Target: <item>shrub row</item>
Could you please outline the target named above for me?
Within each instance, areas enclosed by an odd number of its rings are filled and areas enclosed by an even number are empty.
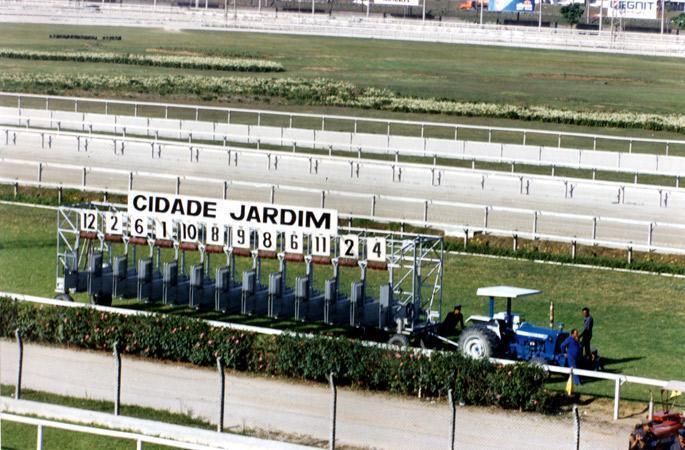
[[[221,356],[228,367],[236,370],[315,381],[325,381],[328,374],[333,371],[339,384],[403,394],[434,396],[444,396],[451,387],[457,399],[473,405],[494,405],[509,409],[548,412],[553,409],[554,397],[544,389],[544,373],[538,368],[523,364],[511,366],[496,366],[487,361],[478,361],[463,357],[460,353],[435,352],[429,356],[409,350],[389,350],[342,338],[321,337],[307,338],[294,335],[269,336],[214,327],[201,320],[170,315],[132,316],[102,312],[89,308],[68,308],[20,302],[4,298],[0,300],[0,336],[12,338],[15,328],[21,329],[25,340],[50,344],[58,344],[97,350],[111,350],[113,343],[118,340],[123,351],[128,354],[207,366],[214,364],[216,357]]]
[[[0,88],[6,90],[58,93],[71,90],[100,92],[137,93],[164,95],[170,94],[193,95],[206,100],[229,99],[248,97],[268,100],[273,97],[281,98],[293,103],[328,106],[353,107],[379,110],[422,113],[434,113],[464,116],[474,116],[604,127],[634,128],[685,132],[685,115],[665,115],[625,112],[572,111],[538,106],[523,106],[487,103],[472,103],[438,99],[405,97],[385,89],[360,88],[348,82],[323,79],[268,78],[186,76],[122,76],[43,74],[2,74],[0,78]],[[144,58],[178,58],[182,57],[147,56]]]
[[[267,60],[240,58],[164,55],[149,55],[116,53],[94,52],[34,51],[0,48],[0,57],[5,58],[50,61],[67,61],[93,63],[109,63],[194,69],[210,70],[258,72],[279,72],[284,71],[284,67],[279,63]]]

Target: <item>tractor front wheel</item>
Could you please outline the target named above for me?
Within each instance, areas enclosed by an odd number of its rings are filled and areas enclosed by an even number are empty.
[[[494,357],[499,347],[499,339],[495,333],[487,328],[483,327],[479,327],[471,326],[462,331],[459,341],[459,345],[461,350],[464,355],[477,359]]]

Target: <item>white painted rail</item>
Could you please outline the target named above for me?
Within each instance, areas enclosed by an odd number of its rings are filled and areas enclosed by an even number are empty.
[[[438,137],[432,130],[438,129],[458,139],[460,131],[468,130],[480,132],[486,142],[510,143],[498,140],[498,133],[518,136],[522,146],[529,143],[531,136],[543,136],[553,140],[557,144],[557,148],[564,148],[568,139],[583,139],[589,144],[585,147],[578,148],[597,150],[603,141],[620,143],[628,153],[639,152],[633,145],[644,144],[658,147],[665,157],[674,147],[685,152],[685,139],[662,139],[573,132],[528,128],[485,126],[448,122],[419,121],[339,115],[294,112],[172,103],[136,101],[8,92],[0,92],[0,104],[16,106],[15,111],[27,108],[36,109],[39,103],[45,111],[56,110],[77,113],[97,113],[112,116],[112,109],[119,108],[119,115],[123,115],[121,108],[129,109],[127,115],[142,118],[150,117],[168,119],[175,115],[178,120],[199,122],[202,116],[209,114],[220,114],[222,121],[212,120],[217,123],[251,125],[261,126],[263,121],[282,123],[281,127],[293,128],[293,123],[298,120],[318,123],[317,130],[324,131],[346,131],[355,133],[365,126],[384,127],[386,139],[393,134],[393,128],[402,127],[402,135],[425,138]],[[99,111],[88,110],[87,106],[96,106]],[[72,120],[84,117],[75,115],[70,117]],[[239,113],[241,121],[234,119]],[[332,122],[339,127],[329,127]],[[341,123],[346,126],[341,130]],[[32,106],[27,106],[30,100]]]
[[[111,133],[121,138],[148,137],[183,140],[193,143],[205,141],[242,143],[298,149],[302,152],[311,149],[351,153],[360,158],[370,155],[389,155],[399,162],[399,158],[422,158],[435,161],[439,159],[470,162],[474,170],[476,161],[509,165],[513,172],[517,165],[548,167],[554,177],[557,167],[590,171],[594,180],[598,171],[628,174],[634,176],[634,183],[638,183],[640,175],[656,175],[675,178],[675,186],[679,187],[681,175],[685,175],[685,157],[612,151],[588,150],[543,146],[407,136],[403,135],[333,131],[322,131],[316,129],[236,124],[202,121],[99,114],[0,107],[0,124],[20,127],[75,131],[91,133]]]
[[[555,241],[578,245],[600,246],[610,248],[671,254],[685,254],[685,243],[678,238],[685,229],[685,225],[669,223],[631,220],[606,217],[588,216],[473,204],[414,200],[398,197],[384,197],[340,191],[324,191],[324,195],[329,198],[337,196],[359,203],[359,199],[365,199],[364,204],[371,204],[369,212],[353,214],[341,212],[339,216],[343,219],[360,219],[389,224],[397,223],[420,227],[429,226],[453,234],[470,236],[479,233],[523,239]],[[381,200],[396,201],[401,205],[399,210],[405,210],[413,203],[428,215],[427,205],[442,206],[439,212],[445,212],[446,208],[474,212],[483,218],[483,225],[463,222],[443,222],[444,218],[424,220],[376,213],[375,209]],[[135,179],[146,177],[168,179],[170,186],[154,188],[159,191],[174,192],[173,184],[180,188],[181,182],[194,181],[201,184],[199,190],[192,194],[221,197],[221,193],[212,191],[210,186],[215,186],[216,191],[225,191],[225,187],[240,185],[222,180],[202,179],[136,172]],[[124,195],[128,194],[128,189],[115,189],[100,185],[39,181],[0,177],[0,184],[57,189],[68,189]],[[541,223],[545,217],[560,222],[580,221],[587,230],[584,235],[567,234],[541,231]],[[315,193],[319,195],[322,191],[254,183],[239,183],[241,185],[268,191]],[[642,242],[615,238],[617,227],[633,234],[646,236]],[[655,244],[655,230],[662,232],[674,233],[674,238],[663,244]],[[110,169],[91,169],[78,166],[77,171],[112,173],[117,171]],[[515,221],[517,223],[529,223],[530,229],[507,228],[507,224]],[[498,227],[492,225],[492,217],[497,213],[503,214]],[[598,238],[598,232],[606,228],[606,238]],[[130,178],[132,172],[121,172]],[[316,202],[311,202],[310,206],[321,206]],[[422,214],[417,210],[416,215]]]

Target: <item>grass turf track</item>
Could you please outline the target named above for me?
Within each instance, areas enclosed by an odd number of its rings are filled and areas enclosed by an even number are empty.
[[[542,289],[545,293],[541,297],[521,300],[515,303],[515,310],[523,313],[532,323],[544,325],[548,322],[549,301],[554,300],[557,321],[566,323],[566,328],[581,326],[580,309],[586,305],[591,308],[596,321],[594,343],[606,360],[608,370],[630,374],[665,379],[680,379],[685,371],[685,361],[680,357],[677,345],[685,313],[677,304],[685,291],[685,279],[539,264],[528,261],[499,260],[477,256],[447,255],[445,263],[444,295],[446,304],[463,303],[465,315],[486,313],[486,301],[475,297],[476,288],[487,285],[504,284]],[[0,205],[0,290],[52,297],[54,288],[55,260],[55,211]],[[611,396],[614,384],[600,381],[587,383],[578,389],[582,393]],[[644,400],[648,397],[648,389],[632,385],[624,385],[623,390],[625,397]],[[265,326],[270,325],[264,318],[252,318],[248,323]],[[372,285],[378,283],[384,274],[370,271]],[[303,269],[292,264],[288,267],[292,277]],[[557,378],[549,386],[560,389],[564,382]],[[316,330],[316,325],[309,324],[303,331]],[[320,268],[316,273],[327,276],[328,270]],[[265,263],[264,273],[275,268]],[[348,281],[355,275],[347,272]],[[129,306],[136,302],[126,301]]]
[[[160,29],[43,25],[37,30],[36,25],[1,24],[0,41],[4,47],[39,50],[89,50],[140,53],[167,50],[181,51],[187,54],[242,55],[271,59],[282,63],[287,71],[276,76],[312,78],[319,77],[349,81],[361,86],[387,88],[405,95],[501,103],[540,105],[566,109],[681,113],[685,108],[685,97],[675,93],[685,91],[685,61],[678,59],[492,47],[358,39],[199,31],[167,31]],[[41,72],[119,74],[203,73],[220,76],[223,72],[183,70],[122,65],[52,62],[0,59],[0,69],[6,72]],[[85,41],[48,39],[51,33],[73,34],[122,35],[122,41]]]

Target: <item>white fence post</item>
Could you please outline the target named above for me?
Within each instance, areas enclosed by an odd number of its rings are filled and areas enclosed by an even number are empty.
[[[43,448],[43,425],[39,424],[37,426],[36,447],[37,450],[42,450]]]

